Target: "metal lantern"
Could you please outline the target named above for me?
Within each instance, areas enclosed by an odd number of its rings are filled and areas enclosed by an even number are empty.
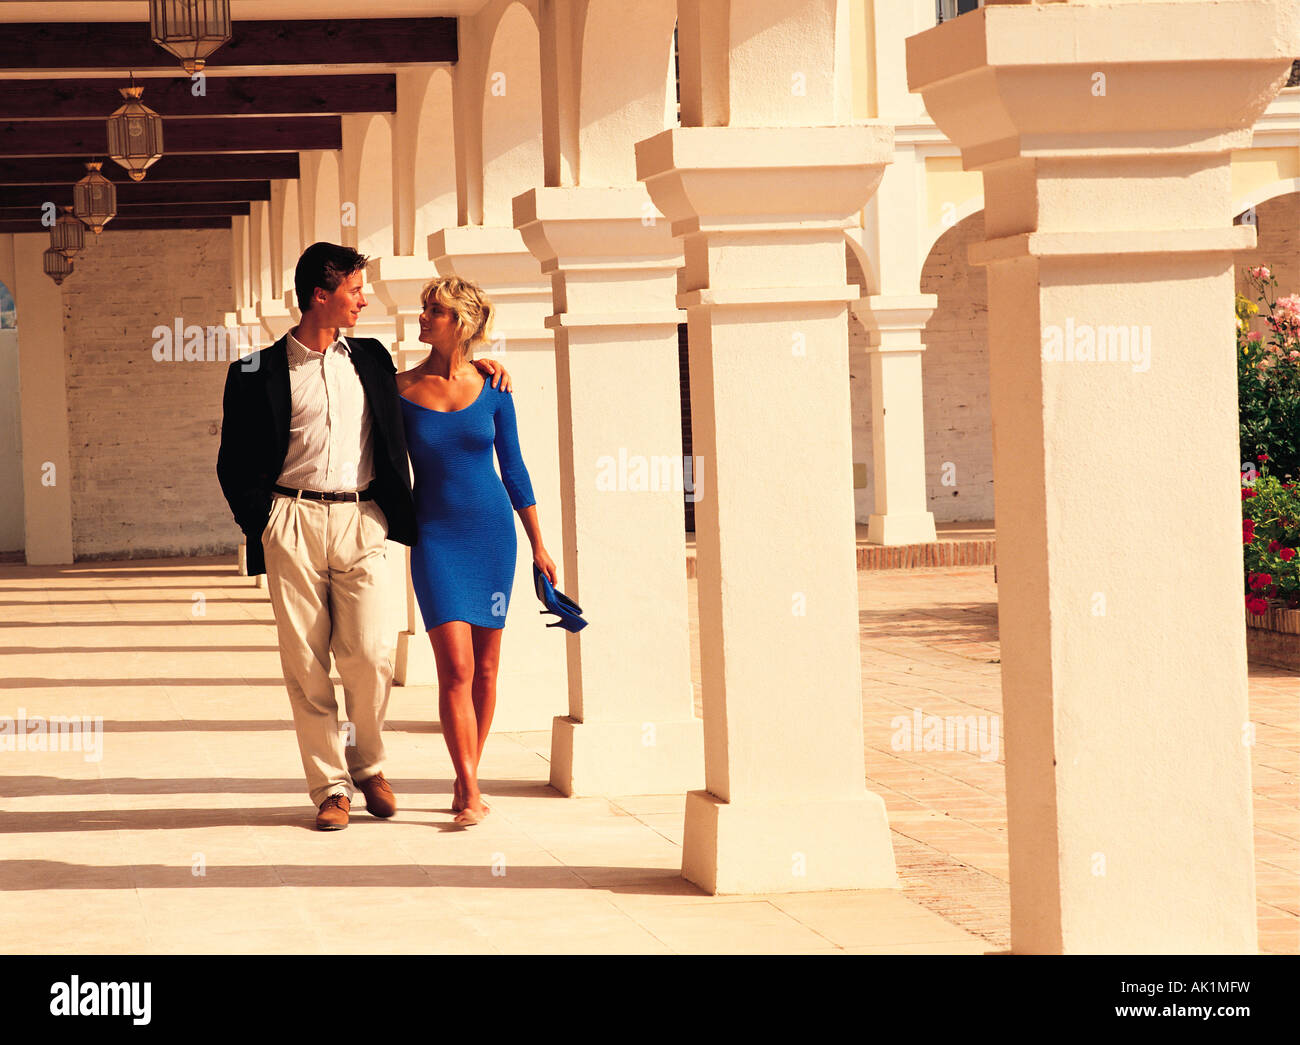
[[[133,85],[119,90],[125,103],[107,119],[108,152],[111,158],[126,169],[131,179],[138,182],[144,178],[146,169],[163,155],[163,118],[141,102],[144,86]]]
[[[116,214],[116,189],[112,182],[100,173],[102,165],[98,160],[86,163],[88,174],[73,185],[74,215],[97,235],[102,232],[103,228]]]
[[[51,248],[61,253],[70,261],[84,248],[84,236],[85,226],[73,215],[71,206],[62,206],[62,213],[50,231],[51,239]]]
[[[152,40],[180,60],[187,73],[192,75],[204,67],[205,59],[231,38],[230,0],[150,0],[150,23]]]
[[[57,285],[61,285],[63,281],[73,270],[73,263],[62,253],[52,247],[45,250],[43,254],[43,266],[45,274],[52,278]]]

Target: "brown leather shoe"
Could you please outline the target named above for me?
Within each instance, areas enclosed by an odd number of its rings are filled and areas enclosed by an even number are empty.
[[[320,830],[338,830],[348,827],[350,804],[350,800],[345,794],[340,793],[330,795],[321,803],[316,821],[316,828]]]
[[[394,815],[397,808],[394,793],[381,772],[355,784],[365,796],[367,810],[371,815],[381,818],[388,818]]]

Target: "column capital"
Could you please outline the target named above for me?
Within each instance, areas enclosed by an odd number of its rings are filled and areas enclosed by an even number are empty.
[[[875,121],[844,126],[765,128],[721,127],[675,127],[636,143],[637,172],[657,206],[672,222],[673,236],[705,231],[761,234],[783,230],[841,229],[856,226],[860,209],[876,190],[886,165],[893,159],[893,128],[889,123]]]
[[[529,248],[540,262],[543,273],[580,267],[586,270],[672,267],[680,267],[682,251],[668,223],[656,208],[644,185],[609,187],[544,187],[531,189],[513,198],[514,223]]]
[[[1179,0],[1120,4],[1068,3],[988,6],[906,39],[908,87],[923,96],[927,111],[961,150],[966,169],[977,169],[1018,157],[1191,155],[1223,152],[1249,144],[1252,126],[1283,82],[1300,47],[1300,12],[1292,0]],[[1249,46],[1243,46],[1241,31],[1251,25]]]
[[[866,350],[872,353],[899,352],[922,352],[925,347],[920,335],[938,305],[937,295],[929,294],[912,295],[874,295],[861,298],[850,306],[852,312],[868,333],[870,343]]]
[[[610,187],[545,187],[531,189],[513,199],[515,225],[545,273],[552,274],[555,313],[545,320],[548,327],[638,328],[669,327],[673,332],[685,317],[675,308],[647,308],[656,301],[671,302],[678,271],[683,261],[681,245],[642,185]]]

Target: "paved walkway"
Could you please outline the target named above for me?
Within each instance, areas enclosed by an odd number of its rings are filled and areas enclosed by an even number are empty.
[[[903,890],[712,898],[679,877],[682,796],[564,799],[547,787],[548,733],[499,734],[488,745],[482,769],[494,814],[472,831],[449,827],[449,763],[428,688],[396,689],[390,710],[390,769],[403,809],[391,823],[356,814],[348,831],[324,834],[311,829],[266,594],[217,559],[85,563],[61,568],[0,567],[0,715],[103,715],[104,737],[97,761],[80,751],[0,751],[0,950],[10,953],[311,953],[536,952],[979,953],[1006,949],[1008,920],[1002,755],[895,751],[893,720],[899,714],[1000,713],[992,568],[860,573],[865,731],[869,783],[889,805]],[[1300,886],[1296,733],[1300,677],[1272,669],[1251,675],[1252,711],[1260,725],[1255,764],[1261,947],[1296,953]],[[195,591],[206,593],[206,615],[192,614]]]

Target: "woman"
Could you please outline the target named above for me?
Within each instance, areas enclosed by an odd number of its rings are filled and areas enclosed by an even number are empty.
[[[516,422],[511,393],[492,387],[469,361],[474,347],[487,339],[495,308],[475,282],[442,276],[423,289],[419,339],[432,349],[420,366],[396,376],[406,437],[415,477],[413,489],[419,535],[411,554],[412,583],[438,666],[440,720],[456,774],[452,806],[458,825],[476,824],[490,811],[479,790],[477,770],[494,711],[500,645],[514,576],[517,544],[511,508],[518,512],[532,546],[533,563],[555,583],[556,567],[543,545],[532,489],[518,446]],[[502,474],[499,478],[491,463],[494,445]]]

